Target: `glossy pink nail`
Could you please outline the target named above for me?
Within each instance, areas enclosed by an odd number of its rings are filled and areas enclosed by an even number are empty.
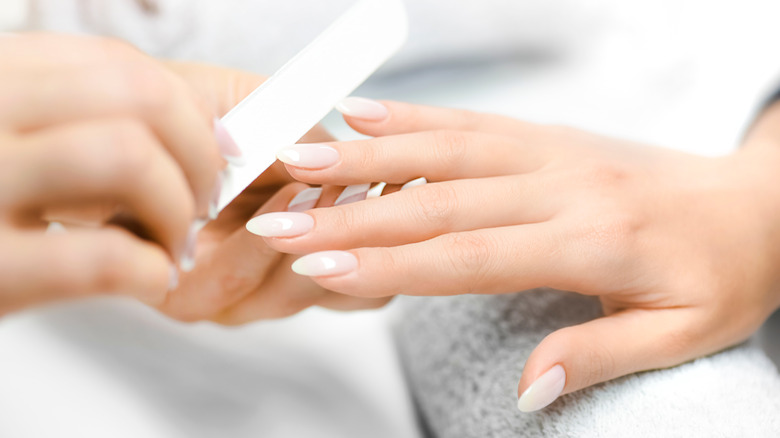
[[[324,251],[305,256],[295,261],[292,266],[292,269],[296,274],[313,277],[342,275],[357,269],[357,259],[353,254],[343,251]]]
[[[408,182],[402,186],[400,190],[402,191],[421,186],[426,185],[428,182],[426,178],[422,177]]]
[[[292,212],[301,212],[309,210],[315,207],[319,200],[323,192],[322,188],[316,187],[318,188],[309,188],[302,191],[291,200],[287,207],[287,211]]]
[[[556,400],[561,394],[565,386],[566,378],[566,374],[564,368],[560,365],[556,365],[539,377],[526,389],[518,400],[517,406],[520,411],[525,412],[531,412],[539,410],[547,406]]]
[[[300,167],[306,169],[322,169],[330,167],[336,164],[340,159],[338,151],[330,146],[323,144],[299,144],[283,148],[277,154],[277,158],[282,162],[296,167]]]
[[[305,234],[313,229],[314,225],[314,220],[309,214],[294,212],[276,212],[261,215],[250,220],[246,225],[247,230],[252,233],[264,237],[295,237]]]
[[[376,122],[381,121],[387,118],[389,114],[387,107],[380,103],[374,100],[358,97],[349,97],[342,100],[336,107],[338,111],[347,116],[363,120]]]
[[[333,206],[339,206],[361,201],[366,199],[370,186],[370,184],[359,184],[355,185],[352,185],[345,188],[335,202]]]
[[[242,152],[229,133],[219,118],[214,118],[214,132],[222,157],[231,164],[235,166],[242,166],[246,163]]]

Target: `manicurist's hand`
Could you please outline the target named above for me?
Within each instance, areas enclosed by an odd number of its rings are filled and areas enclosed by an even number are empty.
[[[519,386],[519,409],[526,411],[541,409],[560,395],[637,371],[673,366],[746,340],[780,303],[780,132],[780,108],[772,108],[756,126],[740,152],[722,158],[705,158],[608,138],[569,128],[536,125],[502,117],[397,103],[349,99],[341,106],[348,123],[359,132],[378,138],[361,141],[293,146],[279,154],[293,177],[305,183],[345,186],[379,180],[398,185],[424,176],[430,183],[366,201],[304,212],[260,216],[249,225],[276,250],[304,256],[292,268],[329,290],[360,297],[387,297],[399,294],[417,295],[492,294],[520,291],[545,286],[600,297],[606,316],[581,325],[562,329],[547,336],[527,360]]]
[[[100,38],[44,34],[30,35],[0,36],[0,243],[0,314],[45,301],[104,292],[131,295],[151,303],[164,299],[176,263],[189,257],[188,230],[195,219],[207,215],[224,161],[214,130],[214,115],[191,87],[162,64],[122,42]],[[45,233],[49,220],[68,222],[68,232]]]

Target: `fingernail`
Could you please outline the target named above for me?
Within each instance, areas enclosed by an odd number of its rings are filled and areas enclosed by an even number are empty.
[[[279,212],[264,214],[254,218],[247,222],[246,227],[248,231],[254,234],[265,237],[293,237],[302,235],[310,231],[314,225],[314,219],[309,215],[304,213],[292,212]]]
[[[525,412],[531,412],[539,410],[547,406],[556,400],[560,395],[564,388],[566,380],[566,374],[564,368],[560,365],[556,365],[539,377],[526,389],[518,400],[517,406],[520,411]]]
[[[216,180],[211,202],[210,201],[208,214],[210,220],[214,220],[218,217],[219,213],[219,203],[223,184],[224,176],[222,172],[219,172]]]
[[[357,269],[357,260],[355,256],[349,252],[339,251],[325,251],[305,256],[295,261],[292,265],[292,270],[299,275],[315,277],[341,275]]]
[[[336,110],[347,116],[368,121],[381,121],[388,117],[389,113],[388,109],[382,103],[370,99],[358,97],[347,97],[336,105]]]
[[[179,283],[179,272],[177,268],[174,264],[171,264],[169,271],[169,280],[168,289],[169,291],[174,290],[178,287]]]
[[[322,195],[323,189],[318,187],[316,188],[309,188],[302,191],[291,200],[287,207],[287,211],[292,212],[302,212],[314,208]]]
[[[401,187],[401,191],[409,189],[420,186],[426,185],[428,182],[426,178],[422,177],[408,182]]]
[[[65,234],[68,232],[64,225],[63,224],[59,222],[53,221],[54,222],[50,222],[46,230],[46,234]]]
[[[382,194],[387,185],[388,184],[384,182],[380,182],[373,187],[367,192],[366,199],[381,197]]]
[[[277,153],[277,158],[284,163],[294,166],[309,169],[324,169],[332,166],[340,160],[340,156],[337,150],[325,144],[300,144],[286,147]]]
[[[352,203],[361,201],[366,199],[367,193],[370,187],[370,184],[359,184],[346,187],[334,203],[334,206],[344,205]]]
[[[181,259],[179,264],[182,272],[191,272],[195,267],[195,258],[197,243],[197,237],[198,233],[204,224],[199,221],[192,224],[188,233]]]
[[[243,166],[246,162],[242,152],[229,133],[220,119],[216,118],[214,120],[214,129],[215,135],[222,157],[231,164],[235,166]]]

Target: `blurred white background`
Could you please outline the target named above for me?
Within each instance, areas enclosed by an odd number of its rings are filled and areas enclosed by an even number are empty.
[[[417,437],[413,410],[391,339],[388,321],[403,317],[390,311],[339,315],[314,308],[288,320],[258,323],[239,329],[225,329],[206,324],[185,325],[172,322],[135,303],[106,299],[29,311],[0,319],[0,437],[310,437]],[[413,36],[404,52],[359,91],[360,95],[489,111],[546,123],[569,124],[607,134],[707,155],[725,154],[734,149],[761,99],[779,77],[780,2],[767,0],[719,1],[689,0],[590,1],[538,0],[447,1],[421,0],[409,2]],[[269,74],[335,18],[350,1],[160,1],[160,16],[146,19],[129,0],[103,1],[37,0],[38,11],[30,16],[26,0],[1,0],[0,30],[19,30],[31,25],[54,30],[108,33],[127,38],[154,55],[219,62]],[[334,114],[324,122],[340,139],[355,137]]]

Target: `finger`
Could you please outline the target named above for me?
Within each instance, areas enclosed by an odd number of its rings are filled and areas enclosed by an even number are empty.
[[[507,117],[464,110],[427,106],[391,101],[377,101],[361,98],[347,98],[336,107],[343,114],[345,121],[358,132],[375,137],[438,130],[452,130],[475,131],[513,137],[526,137],[533,136],[545,127],[539,125],[521,121]]]
[[[0,172],[0,187],[15,187],[0,198],[0,203],[19,211],[25,209],[107,202],[124,205],[175,258],[182,252],[190,225],[194,217],[194,200],[180,168],[162,148],[157,138],[143,125],[128,119],[115,119],[75,123],[46,129],[17,138],[18,142],[0,150],[3,162],[14,162],[5,172]]]
[[[335,293],[331,293],[322,297],[316,304],[317,306],[331,310],[347,312],[348,311],[374,310],[382,308],[392,301],[393,297],[371,298],[366,298],[354,297]]]
[[[644,310],[636,309],[620,312],[579,325],[561,329],[547,336],[532,353],[526,363],[518,389],[518,409],[527,412],[539,410],[551,403],[560,396],[602,382],[636,372],[673,366],[695,357],[698,352],[689,349],[686,339],[693,339],[689,327],[693,326],[694,317],[691,309]]]
[[[524,140],[505,136],[475,132],[450,130],[446,131],[434,131],[339,143],[295,145],[284,149],[278,154],[278,158],[287,164],[287,169],[295,179],[312,184],[350,185],[370,181],[383,181],[400,185],[421,176],[431,181],[486,177],[532,172],[544,166],[552,157],[544,143],[530,144]]]
[[[329,249],[338,250],[372,246],[392,246],[423,241],[447,233],[542,222],[548,220],[565,205],[564,201],[548,194],[556,191],[550,178],[533,174],[435,183],[381,197],[331,208],[316,209],[303,213],[274,213],[253,218],[246,227],[256,234],[266,237],[269,245],[282,252],[299,254]]]
[[[160,246],[139,239],[124,230],[113,228],[102,229],[73,229],[63,234],[46,234],[39,232],[17,232],[4,234],[2,238],[5,250],[0,253],[0,313],[5,313],[38,303],[105,293],[134,296],[145,302],[152,304],[162,301],[171,281],[171,261]]]
[[[333,293],[324,289],[310,279],[292,274],[291,268],[294,258],[286,255],[269,275],[266,281],[260,285],[251,293],[229,307],[213,318],[214,321],[224,325],[240,325],[254,321],[283,318],[291,316],[316,304],[321,300]]]
[[[77,46],[82,50],[92,53],[92,60],[81,64],[62,67],[55,64],[38,66],[31,71],[15,71],[0,87],[4,104],[0,106],[0,118],[21,133],[51,125],[98,117],[117,117],[137,119],[148,125],[182,168],[196,199],[199,215],[204,216],[212,199],[218,172],[223,165],[214,131],[214,118],[204,103],[184,83],[153,60],[124,43],[103,41],[95,44]],[[47,43],[31,46],[34,53],[63,48],[58,43]],[[74,47],[64,46],[71,52]]]
[[[354,296],[381,297],[403,294],[410,295],[450,295],[470,293],[504,293],[548,286],[571,291],[575,280],[584,277],[585,255],[567,245],[555,221],[542,223],[447,234],[423,242],[387,248],[383,247],[361,248],[349,251],[324,251],[302,257],[292,266],[297,273],[311,277],[325,289]]]
[[[248,232],[245,227],[240,227],[223,241],[211,243],[213,249],[198,254],[196,269],[181,276],[179,287],[168,295],[168,300],[159,307],[164,312],[180,320],[190,321],[209,318],[256,290],[268,275],[275,269],[283,256],[271,248],[259,237]],[[296,183],[284,187],[259,210],[259,214],[275,211],[284,210],[292,198],[308,186]],[[198,247],[208,247],[207,243]]]

